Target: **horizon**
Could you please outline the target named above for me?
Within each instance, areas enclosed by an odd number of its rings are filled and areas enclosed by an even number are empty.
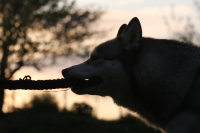
[[[183,23],[174,24],[173,22],[173,17],[172,13],[173,11],[177,18],[181,17],[186,17],[190,16],[191,20],[195,24],[197,29],[200,29],[200,25],[198,23],[197,15],[195,11],[195,6],[193,1],[183,0],[172,0],[164,1],[152,0],[151,2],[147,0],[118,0],[116,1],[112,0],[108,1],[104,0],[99,0],[95,1],[91,0],[77,0],[76,3],[78,7],[86,7],[93,4],[98,7],[98,6],[102,8],[106,11],[97,23],[95,27],[98,27],[99,30],[105,30],[109,31],[105,37],[101,38],[92,38],[83,42],[83,44],[89,44],[93,46],[100,44],[100,43],[113,38],[116,36],[118,29],[123,23],[127,23],[134,17],[138,17],[141,23],[143,31],[143,36],[148,37],[159,38],[163,38],[170,39],[170,33],[165,23],[164,18],[168,19],[171,24],[172,22],[172,30],[182,30],[181,27],[185,24]],[[95,115],[99,119],[109,120],[118,119],[120,116],[120,111],[119,107],[114,104],[111,98],[107,97],[104,97],[84,95],[85,96],[76,95],[69,90],[67,91],[53,92],[48,92],[55,96],[58,101],[58,106],[61,108],[65,107],[64,103],[67,103],[67,109],[70,109],[74,102],[85,102],[92,106],[97,111]],[[72,65],[75,65],[85,60],[72,55],[67,58],[60,59],[56,65],[47,67],[42,69],[42,71],[38,71],[32,67],[24,67],[20,70],[14,74],[13,79],[17,79],[22,78],[26,75],[31,75],[33,80],[41,79],[58,78],[62,78],[61,70]],[[22,107],[24,104],[28,104],[33,94],[38,95],[44,93],[43,91],[26,91],[20,90],[12,91],[6,90],[6,95],[3,110],[4,112],[8,112],[13,105],[18,108]],[[123,108],[122,111],[124,115],[131,112]],[[62,100],[66,94],[67,96],[66,102]],[[13,95],[15,100],[13,104]]]

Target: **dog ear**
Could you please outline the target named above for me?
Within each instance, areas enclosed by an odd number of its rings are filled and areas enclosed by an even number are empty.
[[[123,24],[123,26],[122,24],[118,31],[117,36],[117,37],[122,35],[124,32],[127,26],[127,24]]]
[[[135,47],[139,47],[139,43],[142,38],[142,29],[139,21],[137,17],[134,17],[129,23],[126,29],[125,30],[123,35],[121,36],[126,45],[125,48],[128,50],[130,50]]]

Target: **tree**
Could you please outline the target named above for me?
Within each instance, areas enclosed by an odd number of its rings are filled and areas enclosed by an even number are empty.
[[[181,16],[179,17],[173,12],[175,12],[172,6],[172,15],[173,25],[176,25],[176,28],[179,27],[180,27],[179,29],[172,29],[172,25],[166,18],[165,21],[166,25],[171,35],[169,36],[173,39],[179,40],[185,42],[187,42],[191,44],[200,45],[200,33],[196,27],[196,25],[192,22],[191,17],[185,17]],[[198,20],[200,20],[200,1],[198,0],[194,0],[194,4],[196,8]],[[181,24],[181,27],[180,26]]]
[[[12,78],[13,74],[17,71],[23,66],[33,66],[37,69],[40,69],[40,66],[45,65],[52,63],[56,56],[63,55],[69,55],[72,51],[72,45],[76,42],[81,42],[85,39],[90,37],[98,32],[92,29],[91,30],[91,25],[99,19],[102,14],[102,11],[95,9],[80,9],[75,6],[75,1],[68,2],[67,0],[0,0],[0,60],[0,77],[3,79],[8,79]],[[4,96],[4,90],[0,88],[0,108],[2,108]]]
[[[72,111],[75,113],[77,113],[81,115],[93,116],[92,115],[93,108],[89,105],[85,103],[74,103],[72,107]]]

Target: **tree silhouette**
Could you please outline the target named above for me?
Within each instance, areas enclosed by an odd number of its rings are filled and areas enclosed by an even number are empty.
[[[76,7],[74,0],[70,2],[66,0],[0,0],[0,66],[0,77],[3,79],[10,79],[16,71],[17,71],[23,66],[33,66],[37,69],[44,65],[51,64],[53,60],[56,56],[63,55],[69,55],[72,51],[71,45],[76,42],[80,43],[85,39],[90,37],[98,32],[92,29],[91,25],[99,19],[102,14],[102,11],[95,9],[86,9]],[[0,108],[2,108],[4,96],[4,90],[0,88]]]
[[[172,21],[175,23],[170,23],[165,17],[165,23],[171,35],[169,36],[173,39],[180,40],[180,41],[187,42],[191,44],[200,45],[200,33],[196,27],[198,25],[195,25],[193,21],[192,22],[191,17],[187,16],[188,17],[178,16],[176,15],[173,6],[172,8],[172,12],[171,17],[172,15]],[[195,0],[193,1],[196,8],[198,20],[200,20],[200,2],[199,0]],[[179,29],[175,29],[175,31],[172,27],[172,25],[174,25],[177,27],[175,28],[180,27]],[[179,26],[183,24],[183,26],[181,27]]]
[[[85,115],[92,116],[92,114],[93,108],[89,105],[85,103],[74,103],[72,109],[73,112],[76,113],[80,114],[81,115]]]

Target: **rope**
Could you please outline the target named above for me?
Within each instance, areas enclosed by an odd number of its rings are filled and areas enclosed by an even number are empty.
[[[22,79],[21,78],[18,80],[10,80],[0,79],[0,89],[7,89],[14,90],[18,89],[31,90],[44,90],[60,88],[67,88],[75,86],[78,86],[79,83],[83,81],[72,80],[74,79],[67,80],[65,79],[60,79],[44,80],[31,80],[31,76],[29,74]]]

